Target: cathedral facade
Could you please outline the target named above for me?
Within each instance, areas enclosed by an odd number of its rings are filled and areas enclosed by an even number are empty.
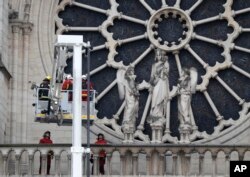
[[[0,62],[1,76],[1,102],[0,109],[1,115],[0,140],[1,144],[10,143],[37,143],[44,131],[50,130],[55,143],[71,143],[71,126],[58,126],[52,123],[43,123],[35,122],[35,107],[31,106],[35,102],[34,91],[30,89],[33,82],[39,84],[47,75],[51,75],[54,58],[54,47],[57,34],[83,35],[85,41],[90,41],[93,48],[91,52],[91,78],[98,93],[96,100],[97,119],[92,127],[93,135],[103,131],[111,142],[118,143],[124,141],[124,133],[134,138],[133,143],[162,143],[177,144],[181,143],[242,144],[249,144],[249,109],[250,105],[249,84],[250,72],[247,66],[250,62],[249,53],[249,3],[230,0],[213,2],[192,1],[188,2],[178,1],[140,1],[136,2],[124,1],[84,1],[64,0],[60,1],[48,0],[35,1],[30,0],[8,1],[0,2],[0,46],[1,58]],[[135,82],[138,86],[138,113],[134,118],[132,129],[128,123],[130,119],[130,109],[127,105],[132,100],[119,99],[119,88],[124,87],[118,84],[124,82],[118,74],[130,66],[134,67]],[[197,82],[194,93],[190,95],[189,108],[184,108],[179,106],[182,91],[177,89],[180,85],[183,68],[195,68],[197,76]],[[153,66],[158,64],[154,60],[158,49],[162,50],[169,61],[163,65],[167,71],[166,76],[169,84],[159,87],[162,100],[157,93],[153,78]],[[65,73],[72,74],[72,58],[69,53]],[[154,107],[157,103],[154,97],[164,101],[162,106]],[[86,61],[83,59],[83,74],[86,74]],[[182,111],[186,116],[180,119],[181,109],[187,109],[191,111]],[[83,127],[83,142],[86,138],[86,131]]]
[[[104,146],[107,153],[106,173],[116,175],[179,175],[228,174],[229,159],[248,159],[250,139],[250,41],[250,0],[220,0],[214,1],[202,0],[64,0],[1,0],[0,5],[0,83],[0,128],[1,174],[38,174],[39,168],[34,162],[38,162],[41,154],[44,164],[50,147],[36,147],[44,132],[50,131],[54,145],[55,160],[54,158],[53,175],[70,174],[71,153],[69,146],[72,142],[72,124],[59,125],[47,119],[43,121],[37,119],[37,94],[33,88],[40,85],[46,76],[57,77],[53,73],[53,66],[59,54],[55,47],[58,35],[82,35],[84,42],[91,43],[90,62],[90,78],[96,93],[94,105],[96,118],[91,126],[91,143],[95,142],[96,134],[103,133],[109,144]],[[72,75],[73,51],[69,47],[65,56],[66,65],[64,69],[65,76]],[[83,48],[82,73],[86,77],[87,71],[86,48]],[[94,164],[98,163],[99,146],[92,145]],[[82,131],[82,142],[86,143],[87,132],[84,124]],[[216,163],[223,162],[223,169],[218,169]],[[98,175],[98,168],[94,167],[94,174]],[[59,171],[59,164],[66,168]],[[234,150],[239,153],[238,157],[234,154]]]

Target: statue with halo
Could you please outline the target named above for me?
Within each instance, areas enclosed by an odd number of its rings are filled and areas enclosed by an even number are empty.
[[[166,121],[167,104],[169,96],[169,67],[168,58],[163,50],[159,49],[156,49],[155,62],[152,66],[151,75],[150,82],[149,80],[150,86],[150,91],[152,95],[151,107],[149,116],[148,117],[147,121],[150,125],[152,129],[152,143],[161,143],[162,134],[163,130],[163,127]]]

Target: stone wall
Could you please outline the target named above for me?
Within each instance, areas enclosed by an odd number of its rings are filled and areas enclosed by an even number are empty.
[[[2,61],[7,68],[8,66],[8,34],[8,2],[6,1],[1,1],[0,4],[0,50],[2,57]]]
[[[54,143],[71,143],[72,131],[71,126],[62,126],[60,127],[55,124],[39,123],[34,121],[35,119],[35,108],[31,105],[35,102],[34,91],[30,89],[31,82],[35,82],[39,85],[46,75],[51,75],[52,69],[52,64],[54,40],[54,19],[53,21],[54,6],[58,3],[53,0],[29,1],[21,0],[16,1],[10,1],[10,3],[12,10],[18,12],[18,16],[10,20],[10,39],[9,41],[11,44],[10,48],[11,52],[10,56],[12,61],[11,65],[13,78],[11,81],[12,84],[11,89],[12,99],[8,100],[11,105],[10,109],[12,122],[11,123],[11,143],[38,143],[44,132],[48,130],[51,131]],[[86,131],[83,126],[83,142],[86,142]],[[93,140],[90,142],[94,142],[95,136],[91,135]]]
[[[10,119],[9,110],[8,112],[9,103],[8,101],[10,97],[9,92],[9,83],[10,75],[9,71],[8,48],[9,48],[8,43],[8,1],[1,1],[0,4],[0,84],[0,91],[1,89],[0,96],[0,123],[1,121],[0,130],[0,143],[4,143],[8,142],[9,136],[9,129],[10,125],[9,123]]]

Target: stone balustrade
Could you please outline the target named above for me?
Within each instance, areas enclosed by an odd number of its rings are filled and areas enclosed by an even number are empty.
[[[94,166],[93,171],[93,175],[98,175],[98,153],[103,149],[106,151],[107,155],[105,167],[105,173],[109,176],[115,175],[122,176],[130,175],[139,176],[153,176],[157,175],[162,176],[167,175],[172,176],[176,176],[180,175],[185,176],[203,176],[207,175],[214,176],[229,176],[229,160],[250,160],[250,145],[171,145],[165,144],[157,145],[133,144],[127,145],[123,144],[101,145],[96,145],[92,144],[91,148],[93,155],[93,162]],[[51,145],[29,144],[14,144],[12,145],[0,145],[0,176],[16,175],[19,176],[27,174],[29,176],[39,175],[39,171],[40,159],[43,165],[41,171],[42,175],[46,174],[47,153],[52,150],[54,153],[54,157],[51,164],[51,176],[70,175],[71,171],[71,159],[70,144],[55,144]],[[86,168],[87,164],[86,153],[83,156],[83,173],[86,174]]]

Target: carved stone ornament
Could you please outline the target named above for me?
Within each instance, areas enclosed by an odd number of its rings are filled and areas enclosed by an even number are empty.
[[[61,0],[55,11],[56,34],[73,34],[78,33],[84,35],[85,40],[89,40],[93,48],[91,55],[91,77],[96,85],[98,95],[96,99],[98,118],[94,123],[98,128],[125,143],[199,143],[212,142],[223,136],[227,141],[236,134],[232,131],[243,125],[250,116],[249,69],[243,57],[250,54],[250,47],[243,47],[246,43],[250,31],[238,17],[244,18],[244,14],[249,12],[249,4],[238,4],[237,0],[215,1],[208,1],[198,0],[194,2],[177,0],[173,3],[162,0],[157,2],[143,0],[133,1],[133,5],[127,1],[108,0],[99,4],[91,0],[87,1]],[[132,80],[125,79],[124,75],[130,66],[134,68]],[[154,61],[155,55],[154,49],[158,49],[164,60],[160,61]],[[196,79],[192,81],[193,73]],[[162,97],[154,96],[160,93]],[[130,99],[137,94],[137,98]],[[131,97],[125,97],[126,93]],[[154,67],[159,64],[160,68]],[[188,80],[183,79],[186,75]],[[69,54],[68,59],[73,55]],[[123,89],[123,94],[119,93]],[[196,72],[191,68],[195,68]]]

